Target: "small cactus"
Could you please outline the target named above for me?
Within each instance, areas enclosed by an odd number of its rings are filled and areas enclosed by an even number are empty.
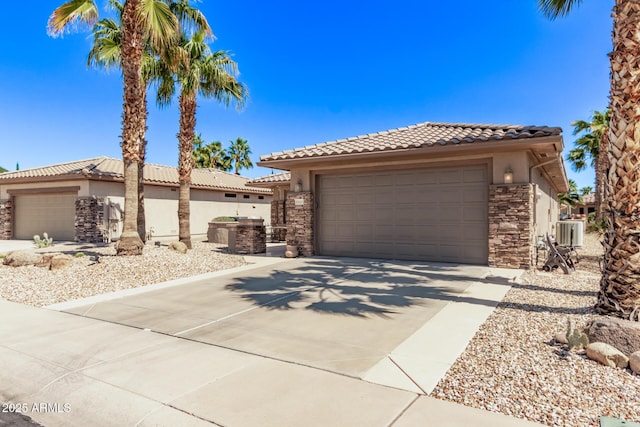
[[[43,248],[52,246],[53,238],[48,236],[48,235],[45,231],[42,238],[41,239],[39,235],[33,235],[34,242],[37,248]]]
[[[568,343],[569,350],[572,350],[574,348],[586,348],[589,343],[588,336],[583,332],[575,327],[575,323],[573,319],[569,317],[568,320],[568,326],[566,336]]]

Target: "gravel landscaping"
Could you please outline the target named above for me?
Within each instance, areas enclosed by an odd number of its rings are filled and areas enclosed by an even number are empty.
[[[104,246],[91,246],[85,249],[81,246],[71,251],[64,247],[53,246],[49,250],[64,252],[74,257],[71,264],[67,267],[59,270],[49,270],[45,268],[32,266],[11,267],[0,264],[0,298],[38,307],[115,291],[143,286],[231,268],[246,264],[244,257],[223,253],[221,248],[227,246],[195,241],[193,249],[184,254],[170,250],[165,246],[146,245],[142,255],[133,257],[116,256],[114,245]],[[75,257],[78,252],[82,252],[84,256]]]
[[[598,426],[600,416],[621,418],[627,421],[640,422],[640,376],[632,374],[631,371],[606,367],[586,358],[584,351],[567,351],[567,347],[553,340],[554,335],[566,332],[568,317],[574,318],[577,327],[582,327],[596,315],[593,308],[599,287],[600,272],[598,263],[602,256],[602,247],[596,234],[586,234],[583,248],[577,250],[581,258],[576,272],[568,276],[559,271],[551,272],[533,271],[527,272],[523,285],[514,286],[472,340],[464,352],[433,391],[432,396],[491,411],[498,412],[552,426]],[[545,260],[540,260],[540,268]]]

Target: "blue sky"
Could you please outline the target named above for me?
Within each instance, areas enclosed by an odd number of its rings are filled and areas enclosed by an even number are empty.
[[[611,49],[611,0],[586,1],[568,17],[549,22],[537,9],[537,0],[505,0],[442,2],[411,0],[348,2],[333,0],[319,2],[238,0],[234,2],[205,0],[197,4],[206,15],[217,38],[211,48],[232,51],[251,96],[244,110],[226,109],[210,100],[200,100],[197,129],[206,141],[219,140],[225,144],[239,136],[249,140],[255,163],[262,154],[429,121],[562,126],[566,151],[573,146],[571,121],[589,118],[593,111],[607,108],[609,65],[607,54]],[[37,1],[26,14],[21,2],[7,2],[0,17],[0,35],[4,41],[0,61],[0,165],[12,170],[18,161],[21,169],[105,155],[119,158],[122,90],[120,73],[87,69],[86,56],[92,42],[87,31],[54,39],[46,36],[47,17],[63,0]],[[176,103],[162,111],[151,104],[148,125],[148,162],[177,165],[178,112]],[[593,184],[593,172],[574,173],[567,164],[568,175],[581,187]],[[255,168],[242,174],[253,177],[268,174],[270,169]],[[106,0],[97,0],[105,17]]]

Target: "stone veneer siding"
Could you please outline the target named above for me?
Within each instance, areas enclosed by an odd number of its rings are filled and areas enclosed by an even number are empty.
[[[296,245],[300,254],[304,256],[312,256],[314,252],[313,234],[314,222],[313,206],[314,200],[312,192],[288,192],[286,200],[287,232],[286,239],[287,245]],[[302,200],[302,205],[296,205],[296,199]]]
[[[106,235],[106,231],[104,221],[104,200],[93,196],[86,198],[79,198],[76,200],[75,229],[75,240],[81,242],[103,242]]]
[[[13,235],[13,226],[12,222],[13,214],[13,205],[12,200],[0,200],[0,240],[8,240],[12,239]]]
[[[274,228],[277,227],[282,227],[286,226],[285,215],[285,200],[275,200],[271,202],[271,226],[274,227],[271,232],[271,238],[273,242],[280,241],[286,241],[286,236],[287,232],[286,228]]]
[[[534,195],[533,186],[528,184],[491,185],[489,191],[488,211],[489,221],[489,256],[488,265],[494,267],[517,268],[529,269],[533,265],[534,253],[534,244],[533,237],[534,227],[533,223]]]
[[[258,220],[249,219],[247,220],[241,219],[235,228],[235,233],[230,230],[229,235],[231,236],[235,234],[235,244],[230,242],[231,246],[234,246],[234,253],[239,254],[251,254],[266,253],[266,228],[262,219]]]

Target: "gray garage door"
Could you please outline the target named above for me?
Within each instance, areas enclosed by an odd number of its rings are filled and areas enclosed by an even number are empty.
[[[339,175],[320,175],[317,182],[318,216],[318,228],[317,241],[319,254],[326,255],[487,264],[488,260],[488,230],[487,207],[488,187],[487,168],[484,164],[452,168],[438,168]]]
[[[65,240],[74,240],[75,234],[75,202],[77,198],[77,193],[54,193],[50,194],[15,195],[15,239],[31,239],[36,234],[41,235],[45,232],[56,241]]]

